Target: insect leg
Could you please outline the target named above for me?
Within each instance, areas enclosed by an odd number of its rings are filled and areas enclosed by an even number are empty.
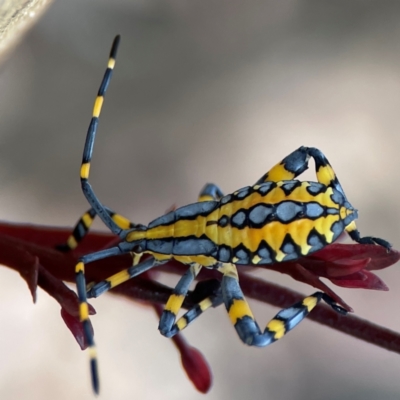
[[[276,182],[286,180],[292,180],[294,179],[303,172],[308,169],[308,163],[310,156],[307,152],[305,147],[301,147],[287,156],[280,162],[273,167],[256,182],[256,184],[261,184],[270,181]]]
[[[192,263],[188,269],[185,273],[180,279],[169,298],[166,304],[163,312],[161,316],[158,329],[160,330],[161,334],[168,337],[172,336],[170,333],[175,323],[176,317],[178,313],[181,308],[188,291],[191,284],[197,276],[200,271],[202,267],[199,263]],[[179,330],[184,328],[178,329]]]
[[[134,261],[132,266],[124,270],[119,272],[104,280],[93,285],[87,289],[87,298],[94,298],[98,297],[104,293],[121,284],[135,277],[152,268],[164,263],[168,260],[156,261],[152,256],[144,261],[139,263],[140,257],[142,256],[142,252],[141,254],[134,254]]]
[[[94,284],[87,292],[88,298],[97,297],[107,291],[137,275],[138,274],[132,275],[134,273],[137,262],[133,261],[133,266],[112,276],[101,282]],[[220,198],[223,195],[220,189],[214,184],[206,184],[199,196],[199,201],[206,201]],[[119,226],[124,229],[134,228],[141,225],[136,225],[118,214],[113,213],[111,209],[106,208],[110,215]],[[134,254],[136,258],[142,256],[139,254]],[[77,223],[79,224],[83,218]],[[74,233],[77,228],[75,226]],[[187,289],[188,290],[190,283]],[[75,237],[75,241],[77,241]]]
[[[83,328],[85,339],[88,345],[90,358],[90,365],[93,389],[97,394],[99,391],[99,383],[97,367],[97,358],[94,340],[89,317],[89,309],[87,301],[86,290],[85,268],[85,264],[112,256],[122,254],[120,247],[112,247],[112,248],[104,250],[81,257],[75,267],[75,274],[79,303],[79,313]]]
[[[224,196],[222,192],[218,186],[214,184],[210,183],[207,183],[202,189],[199,195],[198,201],[200,202],[207,201],[219,200],[220,199]]]
[[[87,212],[83,214],[76,224],[71,234],[65,243],[56,246],[56,249],[64,252],[68,252],[73,250],[77,247],[87,234],[90,229],[95,218],[97,214],[93,208],[90,208]],[[116,213],[110,209],[104,206],[105,209],[116,224],[122,229],[131,229],[140,225],[134,224],[122,215]]]
[[[193,272],[189,269],[179,282],[169,300],[161,316],[158,328],[161,334],[167,337],[172,337],[185,328],[190,324],[205,311],[211,307],[215,308],[223,303],[220,282],[214,279],[210,281],[203,281],[198,283],[195,289],[192,293],[194,295],[196,292],[196,298],[202,298],[199,302],[176,321],[176,316],[180,309],[188,291],[190,283],[194,278]],[[187,288],[182,287],[187,284]],[[182,299],[178,297],[182,295]]]
[[[323,153],[319,149],[302,146],[290,154],[272,168],[257,181],[257,184],[263,183],[268,181],[272,181],[276,182],[286,180],[292,180],[308,169],[308,163],[310,158],[314,158],[315,164],[316,174],[318,182],[328,186],[333,187],[344,195],[344,192],[329,162]]]
[[[347,199],[342,187],[333,169],[325,155],[317,148],[310,148],[302,146],[283,159],[280,163],[276,164],[273,168],[260,178],[257,185],[269,181],[274,181],[291,180],[295,178],[308,168],[308,162],[311,157],[314,158],[316,174],[318,182],[333,188],[341,193],[347,202]],[[377,244],[382,246],[389,250],[391,246],[387,241],[379,238],[371,237],[361,237],[354,220],[344,228],[354,241],[363,244]]]
[[[317,178],[319,182],[331,187],[341,192],[345,199],[347,200],[341,185],[338,180],[336,175],[328,160],[321,151],[315,148],[306,148],[311,157],[313,157],[315,161]],[[380,245],[390,251],[391,246],[390,243],[383,239],[368,236],[366,237],[361,237],[354,220],[345,227],[346,231],[350,236],[353,240],[361,244],[373,244]]]
[[[364,237],[361,237],[359,232],[354,221],[353,220],[350,224],[345,227],[345,230],[354,241],[361,244],[370,244],[379,245],[385,248],[389,251],[391,249],[392,245],[388,242],[386,240],[375,237],[368,236]]]
[[[209,307],[221,304],[221,301],[217,302],[210,296],[200,302],[176,321],[177,314],[181,308],[190,286],[200,271],[202,266],[196,263],[193,263],[179,281],[169,299],[160,318],[159,329],[161,334],[167,337],[172,337],[181,330],[185,328],[196,318]],[[218,200],[224,195],[217,185],[211,183],[207,183],[200,192],[198,200],[200,202]]]
[[[264,331],[261,331],[243,294],[239,285],[236,267],[234,264],[221,264],[219,271],[223,273],[222,286],[222,296],[229,316],[241,340],[247,345],[261,347],[267,346],[282,337],[304,319],[315,306],[322,300],[326,302],[336,311],[342,314],[347,314],[346,310],[339,306],[328,296],[321,292],[317,292],[290,307],[280,311],[267,325]]]

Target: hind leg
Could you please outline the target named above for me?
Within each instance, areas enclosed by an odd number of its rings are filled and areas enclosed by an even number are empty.
[[[347,311],[338,305],[328,296],[321,292],[317,292],[305,298],[301,301],[288,308],[282,310],[267,324],[265,329],[262,332],[241,290],[238,280],[236,266],[232,264],[221,264],[219,271],[223,274],[222,285],[222,295],[229,317],[237,332],[241,340],[246,344],[252,346],[263,347],[272,343],[281,338],[301,322],[322,299],[335,310],[341,314],[346,315]]]

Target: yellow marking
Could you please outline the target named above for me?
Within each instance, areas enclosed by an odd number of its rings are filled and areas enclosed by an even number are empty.
[[[317,305],[318,301],[318,299],[317,298],[313,296],[310,296],[303,299],[302,304],[303,306],[307,307],[307,311],[309,312]]]
[[[201,195],[203,196],[199,196],[198,201],[201,202],[209,201],[213,201],[216,199],[210,195]]]
[[[176,316],[181,307],[183,303],[185,297],[182,295],[180,295],[172,294],[169,298],[165,307],[165,310],[168,311],[172,312]]]
[[[144,239],[146,238],[146,231],[131,231],[127,236],[125,240],[128,242],[131,242]]]
[[[286,255],[285,253],[278,249],[276,254],[275,258],[277,262],[282,262],[284,258]]]
[[[137,253],[132,253],[133,260],[132,265],[134,266],[138,264],[139,264],[140,261],[143,254],[144,253],[135,254]]]
[[[86,163],[83,163],[81,167],[80,176],[83,179],[87,179],[89,178],[90,166],[90,162]]]
[[[224,228],[218,227],[218,245],[225,245],[234,248],[241,244],[247,248],[250,252],[256,252],[261,241],[265,240],[269,245],[277,254],[276,260],[281,262],[285,255],[280,249],[284,240],[285,236],[289,233],[296,244],[300,246],[301,250],[301,254],[305,255],[309,254],[311,247],[307,242],[308,235],[313,227],[320,234],[325,236],[328,243],[331,243],[333,239],[333,233],[331,229],[333,223],[339,220],[339,215],[328,215],[313,221],[305,218],[286,224],[277,221],[271,222],[258,229],[247,227],[243,229],[233,228],[229,226]],[[233,262],[237,262],[237,258],[233,258]]]
[[[77,274],[81,272],[84,273],[84,263],[82,262],[78,262],[75,267],[75,273]]]
[[[262,186],[258,184],[254,185],[253,188],[255,190],[257,190]]]
[[[274,333],[274,339],[278,340],[279,339],[285,335],[286,331],[285,327],[284,322],[279,320],[273,319],[267,325],[267,329],[272,332]]]
[[[76,248],[78,244],[74,237],[72,235],[68,238],[67,243],[68,247],[72,250]]]
[[[334,223],[339,220],[339,215],[327,215],[327,216],[322,218],[322,217],[314,221],[314,226],[318,233],[319,233],[325,236],[327,243],[332,243],[334,233],[332,232],[331,228]]]
[[[232,263],[237,263],[239,260],[239,258],[235,256],[235,257],[232,258]]]
[[[234,299],[228,311],[229,317],[233,324],[235,325],[238,319],[240,319],[244,317],[249,317],[253,319],[254,319],[254,317],[250,308],[246,300],[244,299],[240,300],[236,299]]]
[[[232,278],[238,280],[238,274],[236,266],[232,263],[223,263],[222,265],[218,267],[218,271],[224,275]]]
[[[210,256],[206,256],[200,255],[202,256],[173,256],[174,259],[184,264],[189,264],[194,262],[199,264],[204,267],[212,267],[217,261],[216,259]],[[165,256],[167,260],[170,256]]]
[[[219,210],[217,209],[212,212],[205,217],[199,215],[193,220],[189,220],[181,219],[169,225],[156,226],[147,230],[147,239],[164,239],[172,237],[184,237],[193,235],[198,237],[202,236],[206,231],[212,241],[214,235],[216,240],[216,225],[211,225],[207,226],[207,222],[211,221],[215,221],[219,219]]]
[[[257,264],[262,260],[261,257],[260,257],[257,255],[255,255],[252,259],[252,263],[255,264]]]
[[[161,261],[165,261],[171,259],[171,255],[167,254],[163,254],[154,252],[146,252],[144,253],[151,254],[156,260]],[[189,263],[191,262],[190,260]]]
[[[86,302],[79,304],[79,309],[80,321],[82,322],[89,319],[89,308],[87,303]]]
[[[176,221],[174,225],[174,237],[184,237],[194,235],[200,237],[204,233],[206,226],[207,218],[199,216],[194,220],[184,220],[184,219]]]
[[[176,324],[180,332],[182,330],[187,327],[187,322],[184,318],[180,318],[177,322]]]
[[[122,229],[129,229],[130,225],[130,221],[126,218],[121,215],[117,214],[114,214],[112,217],[113,221]]]
[[[81,219],[83,224],[84,224],[86,228],[88,228],[92,225],[93,221],[93,219],[90,215],[89,213],[85,213],[82,217],[82,219]]]
[[[92,360],[97,358],[97,352],[95,346],[90,346],[88,350],[89,354],[89,358],[92,359]]]
[[[212,300],[211,302],[210,298],[205,298],[207,299],[202,300],[198,305],[200,308],[202,312],[203,312],[212,306]]]
[[[305,218],[295,221],[289,224],[281,223],[278,221],[267,223],[261,229],[250,228],[238,229],[231,226],[223,227],[218,226],[217,245],[225,245],[234,248],[240,244],[244,245],[250,252],[255,252],[260,244],[261,240],[265,240],[277,253],[287,232],[291,234],[295,241],[301,248],[302,254],[308,254],[310,247],[307,243],[307,235],[314,226],[317,231],[327,237],[328,242],[332,241],[333,233],[331,229],[332,224],[339,219],[339,215],[329,215],[314,221]],[[288,197],[279,186],[263,197],[257,191],[251,194],[242,200],[220,206],[220,215],[232,216],[241,209],[248,209],[258,204],[276,204],[286,200],[290,200],[306,202],[317,202],[322,206],[330,207],[338,209],[338,206],[331,200],[332,189],[328,188],[323,192],[315,196],[307,192],[308,182],[303,182],[300,186],[294,189]]]
[[[258,204],[277,204],[287,200],[307,202],[317,202],[322,206],[339,209],[338,205],[331,198],[333,190],[330,186],[317,195],[310,194],[307,190],[311,183],[304,181],[287,196],[281,187],[286,183],[278,180],[276,188],[264,196],[254,192],[242,199],[233,201],[227,204],[222,205],[205,217],[199,215],[193,220],[182,219],[167,226],[160,226],[148,229],[146,233],[134,233],[128,236],[128,241],[139,240],[143,238],[164,240],[172,237],[177,238],[191,236],[200,237],[204,235],[218,246],[223,245],[233,248],[242,245],[255,254],[261,241],[265,240],[277,254],[277,262],[284,260],[285,254],[280,249],[286,235],[290,234],[294,241],[299,246],[302,255],[309,254],[311,247],[307,242],[307,237],[310,231],[314,228],[317,232],[325,237],[327,242],[331,243],[333,239],[332,224],[340,219],[340,215],[328,215],[315,220],[303,218],[287,224],[276,221],[267,223],[261,228],[250,228],[238,229],[230,225],[223,227],[213,224],[207,226],[207,222],[219,220],[222,216],[231,217],[241,209],[249,209]],[[176,256],[175,259],[184,263],[198,262],[206,267],[214,265],[216,261],[212,256]],[[274,173],[282,177],[283,171],[283,166],[279,164]],[[167,259],[168,256],[155,255],[157,259]],[[260,260],[255,256],[254,263]],[[236,257],[231,261],[238,262]]]
[[[201,269],[202,269],[202,265],[201,265],[198,263],[197,263],[192,266],[191,266],[193,274],[195,275],[193,276],[197,276]]]
[[[170,224],[172,225],[165,225],[157,226],[153,228],[149,228],[147,231],[146,237],[150,240],[155,239],[164,239],[169,238],[175,236],[176,238],[176,235],[174,235],[174,224]]]
[[[106,282],[109,282],[111,287],[112,288],[129,280],[130,278],[130,274],[129,276],[128,270],[123,270],[112,276],[107,279],[106,278]]]
[[[292,238],[296,244],[300,246],[301,250],[300,250],[302,255],[307,255],[312,247],[307,242],[307,238],[310,232],[314,227],[314,221],[306,219],[304,219],[297,221],[293,221],[290,225],[289,232]]]
[[[287,170],[281,162],[280,162],[271,169],[268,173],[266,178],[263,182],[271,181],[275,182],[287,180],[291,180],[295,178],[295,174]]]
[[[93,113],[93,117],[97,117],[98,118],[100,114],[104,99],[104,97],[102,96],[97,96],[94,104]]]
[[[357,228],[355,222],[356,221],[353,221],[345,227],[345,230],[350,233],[351,232],[357,230]]]
[[[316,174],[317,176],[318,182],[319,182],[327,186],[329,186],[335,178],[335,174],[331,166],[330,165],[326,165],[319,168]]]
[[[108,62],[108,63],[107,67],[111,69],[113,69],[115,65],[115,60],[114,58],[110,58]]]

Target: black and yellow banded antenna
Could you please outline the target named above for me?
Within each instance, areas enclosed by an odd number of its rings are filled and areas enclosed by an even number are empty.
[[[89,182],[90,164],[92,156],[94,141],[96,134],[99,118],[104,100],[105,94],[111,79],[120,40],[120,36],[118,34],[113,42],[109,57],[108,64],[94,103],[93,111],[91,121],[87,133],[80,172],[82,190],[86,198],[94,211],[111,231],[119,236],[123,231],[114,221],[107,210],[98,199]],[[118,247],[113,247],[102,251],[102,256],[96,257],[97,252],[81,259],[77,264],[75,269],[77,289],[80,306],[79,312],[85,335],[89,351],[91,376],[93,389],[97,395],[99,392],[99,381],[96,349],[91,330],[91,324],[89,320],[89,310],[87,301],[86,286],[86,282],[84,272],[84,267],[85,263],[101,258],[122,253]]]

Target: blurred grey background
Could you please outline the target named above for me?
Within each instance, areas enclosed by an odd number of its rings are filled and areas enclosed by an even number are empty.
[[[361,234],[386,238],[399,248],[400,196],[399,182],[400,36],[400,3],[393,1],[199,1],[67,1],[55,2],[0,69],[0,216],[3,220],[71,226],[87,205],[80,191],[78,173],[86,129],[113,37],[120,32],[122,41],[115,71],[103,111],[94,155],[91,182],[104,203],[137,222],[147,223],[173,205],[192,203],[205,182],[216,182],[226,193],[254,182],[274,164],[301,145],[318,147],[328,156],[354,206],[359,209]],[[185,337],[205,354],[214,372],[214,384],[208,399],[398,399],[400,395],[400,356],[380,349],[308,321],[270,348],[254,349],[242,346],[223,309],[208,312],[185,332]],[[13,270],[1,268],[0,399],[91,399],[87,354],[82,353],[58,316],[58,305],[40,290],[37,305],[33,306],[26,285]],[[175,347],[157,332],[157,320],[153,310],[109,295],[93,302],[99,314],[93,319],[99,351],[103,399],[203,399],[184,375]],[[378,274],[392,288],[389,293],[335,288],[360,316],[399,331],[400,276],[397,265]],[[259,270],[253,273],[308,294],[314,290],[280,275]],[[278,311],[270,306],[251,302],[261,326]],[[312,170],[304,176],[314,180]]]

